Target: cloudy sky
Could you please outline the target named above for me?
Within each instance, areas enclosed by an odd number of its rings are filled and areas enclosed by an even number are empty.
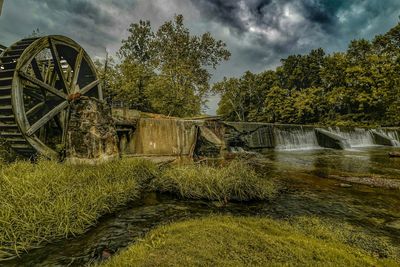
[[[217,38],[226,42],[232,54],[230,61],[223,64],[214,72],[213,81],[217,81],[226,76],[239,76],[246,70],[257,72],[276,67],[280,59],[295,53],[306,53],[315,48],[322,47],[328,52],[341,51],[346,48],[350,40],[360,38],[372,39],[374,35],[384,33],[399,22],[400,8],[400,0],[5,0],[0,20],[0,44],[9,45],[18,40],[29,35],[34,29],[39,28],[42,34],[62,34],[70,37],[82,45],[93,58],[104,58],[106,49],[112,54],[119,48],[121,40],[126,37],[129,24],[141,20],[150,20],[153,26],[157,27],[177,14],[183,14],[187,25],[193,34],[200,34],[208,30]],[[210,97],[208,113],[214,114],[218,97]]]

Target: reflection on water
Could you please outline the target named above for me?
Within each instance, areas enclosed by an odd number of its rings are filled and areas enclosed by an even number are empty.
[[[396,159],[388,157],[389,148],[366,148],[362,149],[346,151],[326,150],[302,151],[269,151],[263,156],[267,175],[278,179],[282,184],[283,190],[274,200],[261,202],[241,203],[231,203],[222,208],[213,203],[204,201],[178,200],[174,196],[150,194],[138,203],[132,203],[127,207],[101,220],[98,225],[84,235],[73,239],[60,241],[32,251],[17,260],[3,264],[7,266],[78,266],[93,261],[99,260],[106,255],[131,244],[155,226],[173,221],[214,213],[269,216],[276,218],[286,218],[292,216],[318,216],[351,223],[363,227],[366,231],[379,235],[389,236],[395,244],[400,244],[400,229],[389,226],[396,222],[400,222],[400,195],[398,190],[388,190],[359,185],[354,185],[350,188],[341,187],[338,181],[326,178],[328,174],[343,173],[358,175],[378,175],[394,179],[400,179],[400,158]]]
[[[332,174],[340,172],[345,172],[358,174],[375,175],[384,175],[393,178],[400,177],[400,160],[396,158],[389,158],[387,154],[395,148],[379,147],[373,148],[362,148],[346,150],[335,150],[325,149],[305,151],[292,151],[288,152],[284,151],[272,151],[264,155],[275,163],[271,165],[279,166],[283,165],[287,168],[295,169],[299,169],[303,171],[312,171],[319,172],[324,171],[329,172],[326,174]]]

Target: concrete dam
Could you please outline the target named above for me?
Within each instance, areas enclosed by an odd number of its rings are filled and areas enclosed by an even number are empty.
[[[227,153],[235,153],[245,151],[261,152],[268,149],[285,150],[303,150],[327,148],[336,149],[349,149],[361,147],[382,146],[400,146],[400,128],[368,128],[346,127],[322,127],[299,125],[261,123],[239,122],[225,122],[215,118],[195,119],[186,119],[170,118],[159,115],[141,113],[137,111],[124,109],[113,109],[113,116],[116,121],[120,152],[124,155],[149,156],[178,156],[201,157],[219,157]]]

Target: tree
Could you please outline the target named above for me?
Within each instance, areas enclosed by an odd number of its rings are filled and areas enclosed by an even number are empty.
[[[264,105],[264,117],[266,122],[270,122],[275,123],[275,122],[286,123],[291,123],[295,121],[294,112],[295,112],[293,104],[293,99],[290,94],[289,90],[276,85],[267,92]]]
[[[122,78],[117,65],[113,57],[112,57],[107,54],[105,59],[102,61],[98,59],[95,60],[94,63],[96,69],[99,77],[102,82],[103,94],[106,101],[109,102],[115,97],[117,91],[116,88],[121,88],[121,80]]]
[[[143,111],[150,112],[154,112],[154,109],[151,104],[151,101],[146,91],[151,80],[155,75],[155,62],[154,62],[156,51],[153,45],[155,36],[151,28],[150,22],[140,20],[139,23],[131,24],[128,30],[130,34],[127,39],[122,41],[122,45],[117,54],[122,62],[117,67],[119,74],[120,82],[117,87],[113,87],[114,95],[114,100],[121,101],[128,105],[129,107]]]
[[[122,46],[118,54],[123,62],[119,65],[123,78],[120,92],[130,91],[130,95],[122,94],[131,102],[134,107],[173,116],[190,116],[200,113],[201,107],[204,102],[206,94],[210,91],[209,83],[211,75],[210,68],[215,68],[223,60],[228,60],[230,54],[224,42],[215,40],[209,32],[199,36],[192,36],[184,24],[184,19],[182,15],[176,15],[174,20],[166,22],[154,33],[149,21],[131,24],[129,29],[130,35],[127,39],[122,41]]]
[[[253,93],[251,99],[251,104],[248,119],[252,121],[263,121],[264,119],[265,111],[264,107],[267,95],[273,86],[277,85],[278,83],[276,72],[269,70],[256,75],[252,83],[253,89]]]
[[[213,88],[214,92],[221,94],[221,98],[217,112],[217,114],[223,116],[225,120],[240,121],[245,121],[245,103],[244,94],[242,94],[246,92],[240,90],[240,80],[236,78],[229,78],[231,79],[224,78],[224,80],[218,83],[214,84]]]
[[[220,103],[220,107],[217,111],[218,114],[229,120],[248,121],[255,121],[260,120],[263,113],[263,108],[265,97],[265,92],[271,88],[276,78],[273,71],[269,71],[259,74],[254,74],[248,71],[239,79],[234,78],[228,79],[225,78],[222,82],[216,83],[213,87],[213,91],[220,94],[222,97]]]

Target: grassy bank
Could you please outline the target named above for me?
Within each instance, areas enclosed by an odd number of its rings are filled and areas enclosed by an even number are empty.
[[[147,234],[145,238],[126,250],[116,255],[103,265],[112,267],[125,266],[269,266],[273,265],[336,266],[399,266],[398,251],[385,240],[371,237],[360,232],[347,225],[333,224],[310,218],[299,218],[290,222],[270,219],[266,218],[215,216],[180,222],[158,228]]]
[[[83,233],[87,228],[94,224],[100,216],[111,211],[126,202],[139,196],[141,184],[148,183],[148,180],[153,178],[158,168],[150,162],[138,159],[125,159],[120,161],[112,162],[97,166],[74,166],[48,161],[41,161],[36,164],[32,164],[28,162],[18,162],[7,165],[3,165],[0,170],[0,259],[14,256],[20,252],[54,239]]]
[[[24,251],[53,240],[83,233],[91,226],[95,224],[99,217],[114,210],[128,201],[138,197],[143,190],[155,190],[174,193],[187,198],[201,198],[225,202],[229,200],[240,200],[263,199],[271,197],[276,191],[274,184],[269,180],[260,176],[256,171],[244,162],[234,161],[222,167],[211,167],[203,165],[187,165],[173,166],[160,171],[156,165],[148,161],[139,159],[125,159],[96,166],[82,165],[76,166],[47,161],[40,161],[36,164],[20,161],[10,164],[0,164],[0,259],[12,257]]]
[[[276,192],[276,187],[274,183],[270,178],[264,177],[258,173],[250,166],[243,161],[233,161],[222,167],[215,167],[197,164],[172,166],[164,171],[162,175],[153,180],[152,187],[157,191],[173,193],[185,198],[215,200],[224,202],[232,200],[244,201],[258,199],[266,199],[272,197]]]

